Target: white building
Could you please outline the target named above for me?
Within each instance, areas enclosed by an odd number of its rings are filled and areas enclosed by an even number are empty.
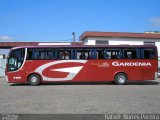
[[[105,45],[103,44],[110,45],[156,45],[158,49],[158,54],[160,58],[160,34],[144,33],[137,33],[121,32],[84,32],[80,37],[80,41],[84,42],[85,45]]]

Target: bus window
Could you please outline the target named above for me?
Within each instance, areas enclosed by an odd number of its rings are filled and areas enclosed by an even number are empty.
[[[38,59],[43,60],[45,59],[45,50],[43,49],[37,49],[37,51],[38,57],[37,55]]]
[[[64,59],[68,60],[71,59],[71,50],[65,50],[64,53]]]
[[[77,53],[77,59],[86,59],[87,58],[84,50],[78,50]]]
[[[123,58],[126,59],[138,59],[140,57],[139,50],[140,49],[124,49],[123,52]]]
[[[64,49],[56,49],[53,51],[54,55],[54,59],[58,60],[59,58],[60,60],[64,59]]]
[[[121,59],[122,58],[122,54],[121,49],[107,49],[107,51],[105,53],[105,58],[110,59]]]
[[[45,50],[46,49],[39,48],[37,49],[28,49],[27,54],[27,60],[45,60],[46,59]]]
[[[142,49],[142,58],[147,59],[151,59],[155,58],[155,49],[151,48],[147,49]]]
[[[52,51],[54,52],[54,59],[59,59],[59,50],[54,49],[56,50]]]
[[[85,55],[85,59],[91,59],[91,53],[90,49],[87,49],[84,51]]]
[[[98,59],[104,59],[104,50],[102,49],[97,49],[97,55]]]
[[[70,57],[70,59],[77,59],[77,50],[73,49],[69,52],[71,52]]]
[[[85,55],[83,54],[83,50],[77,50],[77,59],[81,59],[85,58]]]
[[[91,54],[90,49],[81,49],[77,50],[77,59],[91,59]]]
[[[65,54],[63,49],[62,48],[59,52],[59,59],[63,60],[64,58],[65,60]]]
[[[97,50],[95,49],[90,49],[89,56],[90,54],[89,59],[97,59]]]
[[[104,49],[104,59],[109,59],[109,54],[107,53],[107,49]]]
[[[71,58],[71,50],[61,49],[59,50],[54,50],[55,59],[66,60],[72,59]]]
[[[54,59],[54,53],[53,49],[46,49],[46,58],[47,60],[51,60]]]
[[[25,59],[29,60],[33,60],[34,58],[34,50],[32,49],[28,49],[27,52],[27,58]]]

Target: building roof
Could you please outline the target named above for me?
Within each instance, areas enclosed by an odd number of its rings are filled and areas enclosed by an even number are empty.
[[[87,32],[89,31],[85,32],[80,36],[80,41],[83,41],[85,38],[90,37],[105,37],[120,38],[137,38],[152,39],[160,39],[160,34],[156,34],[146,33],[137,33],[123,32]]]

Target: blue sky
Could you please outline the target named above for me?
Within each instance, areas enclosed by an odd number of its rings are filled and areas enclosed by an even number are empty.
[[[73,30],[76,34],[77,42],[80,35],[85,31],[95,31],[118,32],[134,32],[155,31],[160,31],[160,0],[0,0],[0,41],[46,41],[44,42],[51,41],[71,41],[72,37]]]

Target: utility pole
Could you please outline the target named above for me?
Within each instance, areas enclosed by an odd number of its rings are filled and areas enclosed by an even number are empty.
[[[73,39],[73,43],[75,43],[75,32],[72,33]]]

